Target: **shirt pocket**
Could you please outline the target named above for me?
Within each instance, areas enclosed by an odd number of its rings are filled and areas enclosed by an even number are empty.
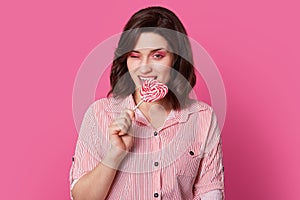
[[[176,175],[183,176],[192,177],[196,177],[198,173],[200,162],[202,157],[200,151],[200,146],[199,144],[195,144],[186,149],[178,159],[176,162],[175,167]]]

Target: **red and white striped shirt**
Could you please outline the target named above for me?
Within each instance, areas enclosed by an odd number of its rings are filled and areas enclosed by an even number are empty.
[[[217,191],[221,194],[219,199],[224,199],[224,173],[222,159],[221,139],[216,116],[212,108],[204,102],[193,100],[191,104],[186,108],[176,111],[172,110],[161,128],[154,129],[148,121],[140,111],[136,109],[134,122],[133,120],[131,132],[135,137],[133,146],[119,168],[106,199],[111,200],[142,200],[155,199],[178,200],[182,199],[187,200],[199,200],[206,194],[211,191]],[[102,159],[110,146],[108,127],[115,118],[125,109],[132,109],[135,105],[132,95],[124,99],[106,98],[98,100],[91,104],[84,116],[79,135],[70,174],[71,189],[82,176],[95,168]]]

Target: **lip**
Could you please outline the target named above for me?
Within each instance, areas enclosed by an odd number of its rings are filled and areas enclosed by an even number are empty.
[[[144,82],[146,80],[156,80],[157,78],[157,76],[138,76],[139,80],[142,82]]]
[[[137,76],[140,82],[140,85],[143,85],[144,81],[149,80],[156,80],[157,78],[157,76],[143,76],[139,75]]]

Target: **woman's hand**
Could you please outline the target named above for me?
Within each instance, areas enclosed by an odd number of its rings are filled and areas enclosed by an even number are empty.
[[[131,127],[132,121],[134,118],[134,111],[129,109],[128,109],[123,112],[110,124],[109,129],[111,148],[109,153],[109,157],[112,159],[117,160],[123,159],[132,146],[133,144],[133,136],[128,134]]]

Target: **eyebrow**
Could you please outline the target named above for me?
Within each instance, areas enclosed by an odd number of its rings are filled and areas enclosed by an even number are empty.
[[[164,48],[159,48],[151,50],[151,53],[161,50],[163,50],[168,51]],[[129,52],[141,53],[141,52],[137,50],[133,50]]]

